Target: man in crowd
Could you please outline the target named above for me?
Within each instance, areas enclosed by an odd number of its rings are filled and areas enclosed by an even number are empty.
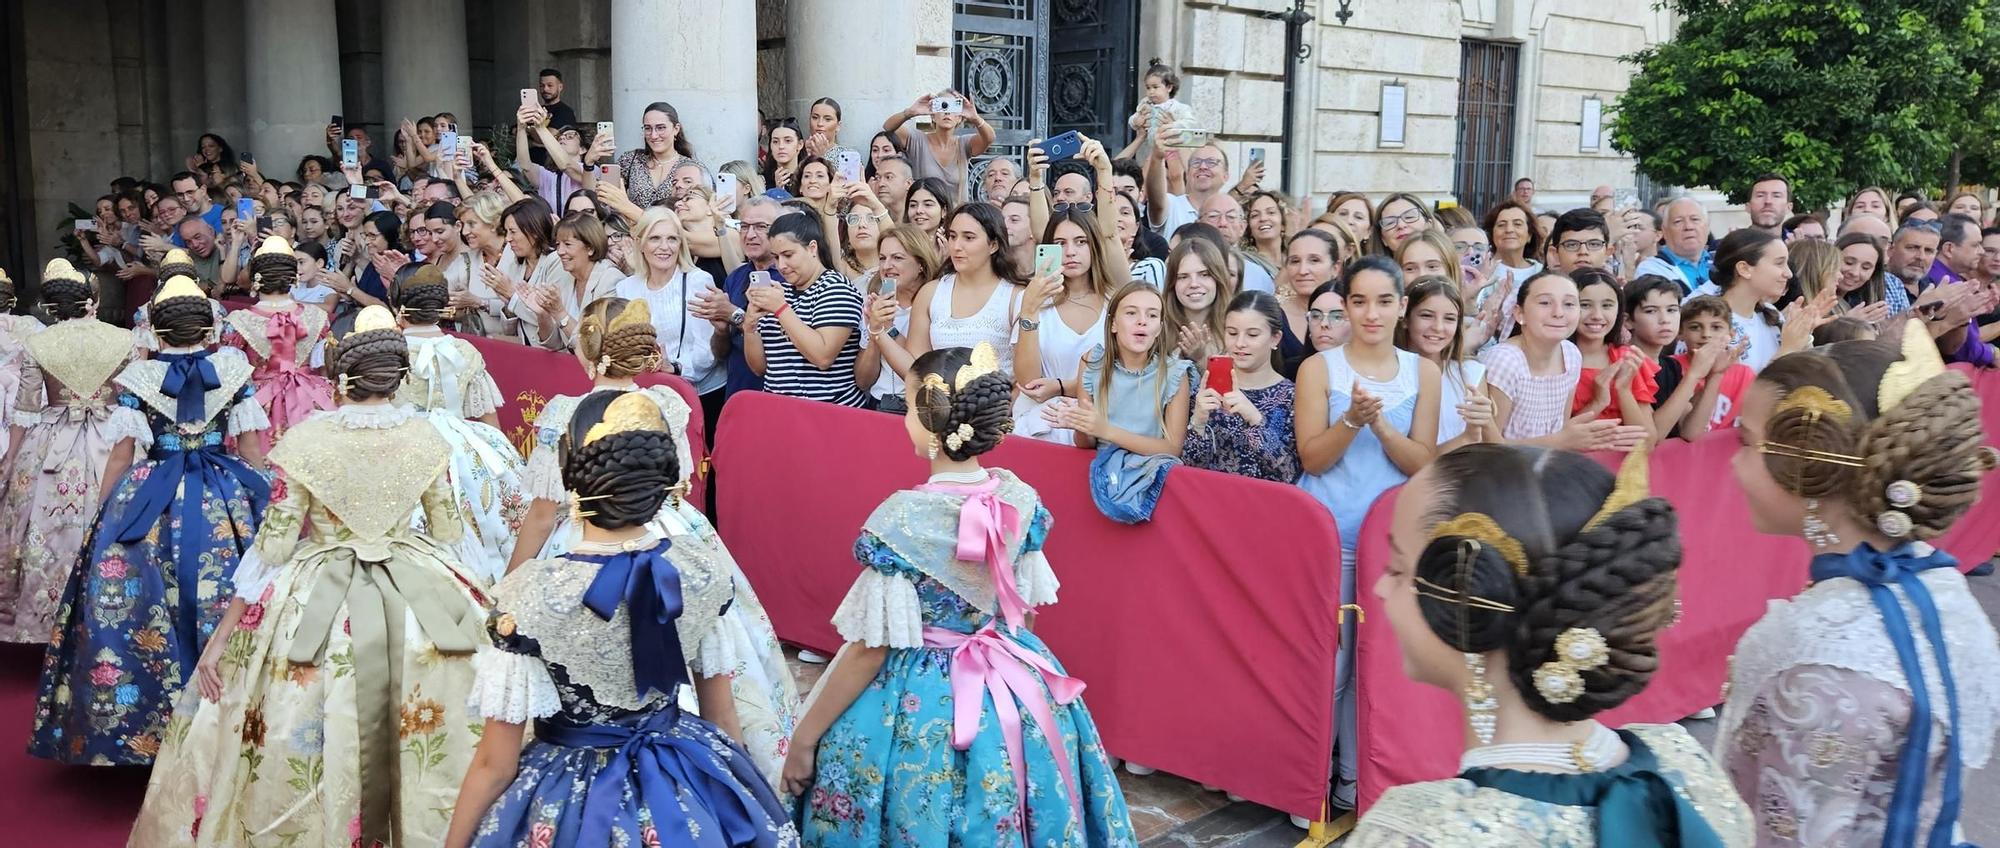
[[[1512,194],[1513,199],[1528,208],[1532,209],[1535,192],[1535,185],[1533,179],[1526,177],[1520,177],[1514,184]]]
[[[1891,229],[1886,220],[1872,214],[1848,215],[1841,223],[1837,235],[1844,236],[1850,233],[1857,232],[1869,235],[1886,254],[1890,245]]]
[[[170,182],[170,188],[184,210],[187,216],[200,218],[208,223],[211,234],[223,228],[223,209],[211,201],[208,191],[198,176],[191,172],[183,171],[174,175]],[[177,229],[172,239],[174,246],[187,247]]]
[[[1168,191],[1165,173],[1167,155],[1178,150],[1168,146],[1178,132],[1170,123],[1162,127],[1146,166],[1146,206],[1151,223],[1163,232],[1172,233],[1182,225],[1200,221],[1209,201],[1229,185],[1229,165],[1227,157],[1220,147],[1212,143],[1193,150],[1187,159],[1186,195],[1175,195]]]
[[[1901,289],[1903,309],[1914,302],[1928,285],[1928,276],[1939,252],[1940,234],[1937,226],[1928,222],[1909,222],[1898,228],[1888,250],[1887,270],[1896,280],[1890,286],[1889,304],[1892,314],[1899,311],[1895,289]]]
[[[538,76],[538,92],[540,101],[547,114],[547,126],[555,128],[575,126],[577,121],[574,109],[562,101],[565,85],[561,72],[553,67],[540,69]],[[534,135],[530,135],[530,158],[535,164],[547,167],[549,162],[547,151],[541,147],[540,140]]]
[[[1666,207],[1665,242],[1658,255],[1640,264],[1635,275],[1657,274],[1680,282],[1686,293],[1690,294],[1708,282],[1712,257],[1707,248],[1710,233],[1706,213],[1699,201],[1684,196],[1671,201]]]
[[[1240,247],[1247,229],[1247,218],[1242,204],[1229,192],[1217,192],[1208,198],[1201,207],[1201,223],[1206,223],[1221,232],[1230,246],[1231,261],[1241,269],[1237,279],[1239,292],[1252,290],[1276,293],[1273,271]]]
[[[1608,262],[1610,238],[1608,225],[1603,215],[1592,209],[1581,208],[1571,210],[1559,216],[1552,230],[1549,255],[1551,269],[1568,274],[1582,268],[1604,268]]]
[[[1783,225],[1783,238],[1787,244],[1801,239],[1812,240],[1827,240],[1827,231],[1825,222],[1817,216],[1809,214],[1800,214],[1787,219]]]
[[[720,290],[712,289],[704,293],[691,311],[714,324],[716,331],[711,341],[712,352],[717,360],[726,362],[725,398],[739,391],[762,389],[762,381],[747,363],[742,335],[748,301],[747,292],[752,272],[765,272],[774,284],[786,284],[775,263],[768,241],[770,227],[783,214],[791,214],[776,201],[762,195],[752,195],[739,210],[740,232],[745,261],[726,277]]]
[[[1000,156],[988,161],[980,181],[980,198],[988,202],[998,204],[1008,197],[1014,185],[1020,181],[1020,170],[1011,158]]]
[[[1759,177],[1752,185],[1749,199],[1745,207],[1750,219],[1750,227],[1768,232],[1782,238],[1784,234],[1782,225],[1791,212],[1791,204],[1789,182],[1783,177],[1774,173],[1768,173]]]
[[[1095,189],[1092,166],[1078,159],[1070,159],[1052,164],[1048,171],[1051,204],[1078,203],[1089,203],[1093,201]]]
[[[1979,224],[1971,218],[1957,214],[1947,214],[1939,223],[1937,255],[1926,275],[1929,285],[1961,282],[1972,277],[1977,271],[1983,257],[1982,240]]]
[[[907,159],[898,155],[886,157],[872,166],[873,172],[869,179],[870,187],[898,224],[903,222],[906,200],[913,183],[913,171]]]
[[[1607,216],[1611,214],[1616,192],[1611,185],[1599,185],[1594,188],[1590,197],[1589,208],[1603,215]]]
[[[182,219],[175,232],[179,244],[185,247],[198,273],[199,280],[208,290],[211,297],[220,297],[234,288],[239,266],[239,255],[245,243],[243,233],[248,229],[247,225],[228,227],[227,236],[219,244],[217,232],[201,217],[189,216]]]

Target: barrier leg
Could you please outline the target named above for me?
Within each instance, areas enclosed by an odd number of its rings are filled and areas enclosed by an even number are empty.
[[[1323,801],[1320,820],[1313,822],[1308,829],[1306,838],[1297,844],[1297,848],[1325,848],[1346,835],[1355,827],[1357,820],[1356,812],[1349,810],[1340,815],[1329,818],[1334,809],[1329,801]]]

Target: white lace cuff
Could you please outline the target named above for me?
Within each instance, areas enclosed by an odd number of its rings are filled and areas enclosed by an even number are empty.
[[[317,371],[324,369],[327,350],[327,339],[323,339],[313,345],[306,365]]]
[[[560,469],[556,457],[556,449],[538,444],[529,456],[523,477],[524,491],[528,497],[552,502],[560,506],[567,506],[569,494],[562,482]]]
[[[749,634],[742,629],[740,617],[723,613],[688,652],[690,669],[696,676],[719,677],[740,672],[746,659],[737,649],[737,644],[751,644]]]
[[[922,615],[915,584],[906,578],[868,569],[862,573],[834,614],[832,622],[843,639],[870,647],[915,648],[922,646]]]
[[[121,405],[111,410],[106,422],[105,431],[108,440],[114,444],[121,439],[130,438],[134,441],[135,451],[142,451],[151,447],[154,439],[153,434],[144,414],[136,410]]]
[[[235,597],[242,599],[246,603],[257,603],[276,576],[277,569],[266,564],[256,546],[252,545],[243,552],[232,578]]]
[[[31,429],[41,424],[41,413],[37,411],[14,410],[11,415],[10,422],[12,426]],[[22,393],[26,393],[25,387]]]
[[[1038,550],[1023,555],[1016,568],[1016,583],[1024,601],[1031,608],[1055,604],[1060,584],[1042,551]]]
[[[234,437],[249,432],[268,430],[271,426],[269,419],[261,404],[253,398],[239,401],[231,408],[229,415],[227,435]]]
[[[142,324],[133,328],[132,334],[134,347],[144,351],[157,351],[159,346],[157,338],[152,331],[150,325]]]
[[[466,390],[462,405],[462,417],[469,419],[477,419],[494,412],[501,406],[499,389],[491,376],[482,372],[473,378]]]
[[[468,711],[476,717],[517,724],[553,715],[560,710],[560,699],[546,665],[537,658],[481,645],[472,659],[475,679],[467,700]]]

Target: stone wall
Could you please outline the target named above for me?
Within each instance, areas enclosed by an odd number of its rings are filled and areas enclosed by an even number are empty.
[[[1360,191],[1377,197],[1392,191],[1411,191],[1431,200],[1451,193],[1456,141],[1461,16],[1459,3],[1430,0],[1398,3],[1360,2],[1352,5],[1353,17],[1344,27],[1333,18],[1336,3],[1323,3],[1316,21],[1315,50],[1307,70],[1315,76],[1309,113],[1313,148],[1310,190],[1321,196],[1341,191]],[[1403,146],[1387,148],[1378,145],[1383,85],[1401,82],[1407,91]]]
[[[22,65],[27,77],[25,113],[30,171],[22,189],[23,209],[32,235],[20,267],[8,269],[12,278],[32,285],[39,279],[41,264],[60,253],[55,246],[69,228],[68,206],[73,203],[89,211],[95,199],[109,191],[108,180],[121,173],[146,173],[156,164],[142,136],[120,131],[143,120],[144,65],[127,61],[132,50],[114,51],[114,31],[136,23],[118,13],[136,14],[139,10],[111,0],[77,0],[65,3],[27,3],[20,6],[23,41]],[[192,152],[194,139],[188,138],[178,156]]]
[[[1290,7],[1284,0],[1189,0],[1180,20],[1181,32],[1170,43],[1177,45],[1178,57],[1162,57],[1179,68],[1181,83],[1177,99],[1191,106],[1198,126],[1213,132],[1230,161],[1233,174],[1247,161],[1249,147],[1266,149],[1265,187],[1280,187],[1280,165],[1283,153],[1282,119],[1284,106],[1285,24],[1266,15]],[[1302,112],[1295,133],[1303,139],[1312,123]],[[1150,55],[1135,56],[1141,77],[1134,86],[1143,86],[1144,66]],[[1162,41],[1141,39],[1156,46]]]

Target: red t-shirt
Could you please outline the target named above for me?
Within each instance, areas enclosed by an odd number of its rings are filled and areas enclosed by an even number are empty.
[[[1632,383],[1632,393],[1637,401],[1650,407],[1654,404],[1658,389],[1655,377],[1660,368],[1658,363],[1646,360],[1636,348],[1629,346],[1611,346],[1607,351],[1610,361],[1615,362],[1626,356],[1640,358],[1640,369]],[[1602,369],[1585,366],[1581,369],[1573,400],[1571,416],[1579,414],[1595,400],[1595,378]],[[1600,414],[1600,419],[1620,419],[1623,415],[1616,403],[1607,404]]]
[[[1739,362],[1732,365],[1722,376],[1710,425],[1710,430],[1733,427],[1739,415],[1741,399],[1755,378],[1757,372],[1748,366]],[[1680,353],[1670,356],[1680,367],[1682,374],[1686,376],[1691,360],[1691,354]],[[1704,380],[1696,380],[1696,392],[1700,391]]]

